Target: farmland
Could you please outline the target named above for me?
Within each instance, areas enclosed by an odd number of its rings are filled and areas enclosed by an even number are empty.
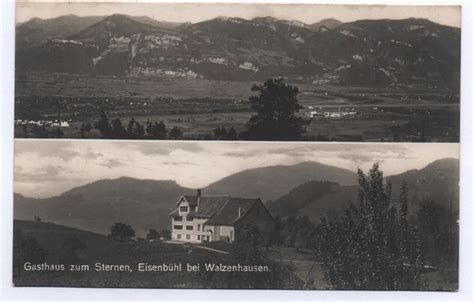
[[[272,272],[261,272],[249,273],[242,272],[232,273],[208,271],[204,269],[205,264],[232,264],[231,256],[196,248],[191,245],[175,244],[170,244],[158,241],[150,242],[143,240],[120,242],[113,241],[105,236],[66,227],[50,223],[23,221],[15,221],[15,232],[21,231],[23,235],[31,237],[38,241],[40,245],[46,249],[48,265],[63,264],[57,260],[62,251],[58,248],[65,239],[74,238],[84,243],[84,248],[78,251],[79,264],[90,269],[81,271],[60,270],[29,270],[21,263],[14,272],[14,286],[97,287],[131,287],[154,288],[233,288],[238,287],[247,288],[281,288],[296,289],[301,288],[302,282],[287,268],[287,264],[282,264],[272,261],[267,262]],[[138,269],[139,263],[169,265],[177,264],[181,266],[181,270],[165,271],[142,271]],[[128,266],[132,269],[125,271],[98,271],[96,263],[100,263],[101,268],[109,265]],[[198,271],[191,271],[187,269],[187,264],[194,265],[200,264],[202,268]],[[256,282],[248,285],[249,280]]]
[[[250,109],[248,99],[252,95],[251,88],[254,82],[222,81],[199,79],[146,78],[46,73],[21,73],[16,75],[15,120],[44,121],[67,120],[70,126],[61,129],[65,138],[81,138],[81,126],[85,123],[94,124],[103,110],[111,118],[120,118],[124,124],[133,117],[140,123],[163,121],[168,129],[176,126],[183,131],[183,139],[211,139],[215,127],[235,128],[238,132],[245,130],[245,124],[253,113]],[[319,85],[296,80],[291,83],[299,88],[298,100],[304,108],[299,113],[311,120],[304,138],[306,140],[372,141],[459,141],[459,96],[456,92],[432,86],[422,87],[404,87],[372,88]],[[15,137],[33,137],[30,132],[31,125],[16,124]],[[101,138],[100,132],[92,128],[85,138]],[[341,113],[340,117],[327,117],[331,113]]]

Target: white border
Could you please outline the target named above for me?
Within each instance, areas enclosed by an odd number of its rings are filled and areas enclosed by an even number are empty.
[[[472,17],[473,9],[472,2],[468,0],[452,1],[422,1],[418,0],[388,1],[361,0],[345,1],[334,0],[318,1],[292,1],[300,3],[343,4],[364,4],[439,5],[462,5],[462,57],[461,112],[461,208],[460,290],[454,293],[436,292],[379,292],[357,291],[300,291],[278,290],[173,290],[151,289],[102,289],[80,288],[13,288],[11,283],[12,235],[13,140],[14,58],[14,36],[15,2],[11,0],[0,0],[0,55],[1,59],[0,92],[1,105],[0,110],[0,191],[1,197],[0,232],[0,264],[1,274],[0,301],[55,300],[73,300],[77,301],[96,300],[104,301],[121,300],[163,300],[212,301],[239,301],[244,300],[281,301],[293,299],[304,301],[322,300],[341,301],[355,300],[386,301],[410,300],[415,301],[474,301],[472,272],[473,266],[473,251],[472,246],[474,209],[472,205],[473,197],[473,123],[474,109],[473,86],[473,33],[474,22]],[[290,1],[275,0],[271,1],[240,0],[226,1],[221,0],[209,1],[188,1],[184,0],[166,1],[155,0],[142,2],[200,2],[289,3]],[[119,2],[114,0],[102,2]],[[137,1],[120,1],[124,2],[139,2]]]

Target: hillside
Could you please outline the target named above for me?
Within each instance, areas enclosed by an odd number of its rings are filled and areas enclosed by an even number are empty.
[[[47,19],[34,18],[16,26],[16,47],[17,51],[39,46],[55,38],[64,38],[74,34],[100,21],[106,17],[102,16],[95,16],[81,17],[74,15],[68,15],[55,18]]]
[[[339,168],[315,162],[305,162],[290,166],[281,165],[250,169],[231,175],[207,186],[203,191],[212,194],[228,194],[237,196],[241,196],[244,194],[249,197],[256,196],[260,197],[264,201],[278,198],[285,194],[293,188],[301,184],[311,181],[328,181],[346,185],[356,184],[357,179],[357,175],[353,172],[346,169]]]
[[[424,198],[449,207],[451,202],[454,210],[459,210],[459,186],[460,164],[459,159],[447,158],[432,162],[421,170],[412,170],[398,175],[386,177],[392,182],[394,189],[394,193],[398,194],[398,189],[404,181],[409,184],[410,194],[415,197],[414,204],[414,209],[417,209],[418,204],[423,201]]]
[[[149,76],[173,78],[201,78],[225,80],[261,80],[271,77],[280,76],[322,84],[328,83],[353,86],[426,85],[445,86],[458,90],[460,63],[460,30],[423,19],[385,20],[364,20],[340,24],[337,20],[327,19],[315,24],[309,25],[296,21],[281,20],[270,17],[259,17],[249,20],[238,18],[220,17],[193,24],[171,24],[144,17],[132,17],[124,15],[111,15],[63,39],[54,39],[23,52],[17,52],[16,67],[21,70],[29,70],[138,76]]]
[[[173,209],[174,204],[180,195],[195,192],[193,190],[179,186],[173,181],[140,180],[129,178],[120,178],[112,180],[101,180],[84,186],[78,187],[52,198],[42,199],[25,198],[17,193],[14,198],[14,219],[31,220],[35,216],[41,217],[43,221],[49,221],[102,234],[107,234],[111,225],[116,222],[122,222],[132,224],[136,231],[142,236],[151,228],[161,229],[168,228],[170,224],[169,211]]]
[[[308,182],[294,188],[287,194],[271,202],[267,203],[267,205],[272,214],[278,217],[284,217],[292,215],[305,215],[315,222],[319,222],[319,219],[324,216],[334,220],[343,210],[347,209],[351,202],[357,203],[358,193],[358,185],[344,186],[323,182]],[[410,200],[409,211],[414,215],[419,208],[420,203],[427,199],[443,205],[447,208],[451,206],[456,212],[459,208],[459,190],[458,186],[459,178],[459,160],[455,159],[442,159],[429,164],[421,170],[413,170],[397,175],[386,177],[386,180],[392,182],[393,192],[393,200],[397,204],[400,185],[404,182],[408,183]]]
[[[329,29],[333,29],[342,24],[344,23],[334,18],[327,18],[320,21],[309,25],[309,27],[312,31],[316,31],[325,30],[324,28]]]
[[[98,181],[72,189],[58,196],[45,199],[28,198],[18,194],[14,195],[14,218],[22,220],[32,220],[34,216],[39,216],[43,220],[102,234],[107,234],[111,225],[116,222],[124,222],[132,225],[141,237],[151,228],[160,229],[171,227],[168,214],[174,207],[176,201],[181,194],[195,194],[195,190],[183,187],[172,181],[143,180],[123,177],[118,179]],[[259,197],[266,201],[269,209],[275,216],[282,217],[301,214],[309,216],[313,221],[318,221],[321,216],[335,217],[352,202],[357,202],[357,174],[348,170],[311,162],[306,162],[291,166],[272,166],[246,170],[226,177],[202,189],[204,195],[220,194],[242,197]],[[444,159],[434,162],[419,170],[413,170],[386,178],[393,183],[393,199],[397,201],[399,188],[403,180],[408,183],[411,202],[410,211],[415,214],[420,203],[426,198],[449,207],[451,202],[454,210],[459,208],[459,193],[458,188],[459,159]]]
[[[18,234],[20,231],[23,238],[28,237],[34,238],[47,253],[49,263],[57,263],[58,257],[61,253],[61,245],[66,239],[77,238],[84,244],[86,248],[78,251],[80,258],[87,261],[88,260],[97,259],[102,256],[106,255],[106,252],[112,244],[105,236],[90,232],[53,223],[38,222],[19,220],[14,219],[14,234]]]
[[[58,196],[45,199],[28,198],[15,193],[14,200],[14,219],[31,220],[35,216],[39,216],[44,220],[103,234],[107,234],[111,225],[119,221],[132,224],[135,229],[142,235],[150,228],[162,229],[170,227],[170,219],[168,214],[174,207],[175,202],[181,194],[194,194],[195,190],[180,186],[173,181],[166,181],[143,180],[124,177],[110,180],[101,180],[72,189]],[[264,200],[273,199],[280,197],[299,184],[315,180],[329,180],[345,184],[354,184],[356,179],[355,173],[342,169],[316,163],[307,163],[290,166],[275,166],[246,170],[218,181],[203,189],[203,195],[221,194],[244,197],[258,196]]]

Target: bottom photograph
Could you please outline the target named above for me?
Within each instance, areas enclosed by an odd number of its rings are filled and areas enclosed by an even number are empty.
[[[283,143],[77,140],[48,140],[16,139],[15,143],[14,188],[13,281],[15,286],[30,287],[177,288],[206,289],[379,290],[452,291],[458,290],[459,176],[459,144],[413,143]]]

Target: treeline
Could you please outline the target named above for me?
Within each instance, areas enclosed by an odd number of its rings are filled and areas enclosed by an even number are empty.
[[[64,136],[64,132],[59,128],[54,128],[50,130],[44,125],[35,125],[29,130],[26,124],[22,126],[23,136],[25,138],[27,138],[31,135],[36,138],[61,138]]]
[[[182,130],[177,127],[174,127],[169,130],[163,122],[152,122],[148,121],[144,124],[141,124],[133,118],[130,119],[126,126],[122,122],[118,117],[110,121],[105,112],[102,112],[98,121],[94,125],[97,130],[102,134],[102,138],[111,139],[180,139],[183,135]],[[92,127],[86,123],[81,128],[81,136],[84,137],[87,132],[89,132]]]
[[[325,280],[335,289],[419,290],[425,288],[421,275],[430,270],[438,270],[445,280],[453,284],[457,284],[458,246],[458,213],[447,206],[438,204],[426,199],[422,201],[417,212],[411,215],[408,210],[409,202],[408,184],[401,185],[399,199],[392,200],[392,188],[390,183],[385,182],[378,165],[374,165],[367,175],[359,170],[359,201],[350,205],[338,219],[330,221],[322,216],[320,224],[315,224],[305,216],[290,216],[284,219],[277,219],[277,226],[273,239],[273,244],[293,247],[297,250],[312,254],[322,264]]]
[[[249,98],[250,107],[255,113],[245,125],[245,129],[239,132],[233,127],[228,128],[218,127],[211,133],[201,136],[188,135],[188,138],[194,139],[215,140],[284,140],[289,141],[304,140],[303,135],[306,131],[305,127],[310,121],[296,115],[302,107],[297,100],[298,88],[284,83],[283,78],[266,80],[262,85],[254,85],[251,90],[259,93]],[[132,118],[126,124],[119,118],[109,120],[105,112],[101,112],[100,119],[93,124],[83,123],[80,130],[82,139],[87,137],[92,128],[96,128],[101,134],[101,138],[112,139],[182,139],[184,134],[182,130],[175,126],[169,130],[163,121],[141,123]],[[321,135],[320,140],[330,140]]]

